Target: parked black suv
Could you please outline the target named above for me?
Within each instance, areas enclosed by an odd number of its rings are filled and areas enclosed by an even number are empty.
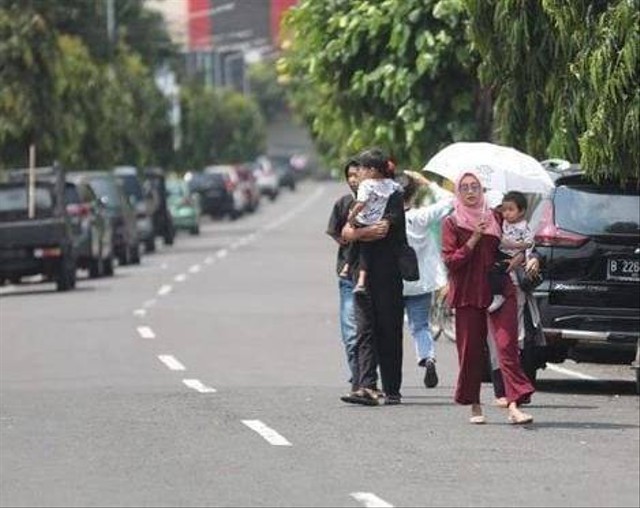
[[[569,358],[579,362],[626,364],[635,365],[639,391],[638,361],[640,333],[640,199],[636,181],[625,187],[612,183],[591,183],[580,171],[564,173],[555,179],[555,187],[549,198],[538,203],[532,214],[531,225],[535,232],[536,248],[542,256],[542,268],[545,281],[534,293],[539,304],[547,345],[544,353],[546,362],[559,363]]]

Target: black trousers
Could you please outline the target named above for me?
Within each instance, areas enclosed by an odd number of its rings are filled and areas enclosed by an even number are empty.
[[[355,295],[354,305],[357,328],[356,357],[358,365],[358,387],[375,388],[377,378],[376,370],[379,365],[383,391],[388,395],[400,395],[402,376],[403,313],[402,282],[399,273],[392,276],[380,277],[372,270],[367,281],[368,295]]]

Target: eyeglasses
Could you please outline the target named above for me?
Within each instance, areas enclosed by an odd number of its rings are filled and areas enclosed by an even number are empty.
[[[468,192],[476,193],[480,191],[481,187],[479,184],[475,183],[471,184],[461,184],[459,187],[460,192],[463,193],[470,193]]]

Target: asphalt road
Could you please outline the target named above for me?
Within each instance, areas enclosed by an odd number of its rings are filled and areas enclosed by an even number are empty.
[[[405,340],[403,405],[370,408],[346,405],[338,399],[347,389],[345,364],[338,336],[337,292],[332,241],[323,233],[332,202],[344,191],[341,184],[306,182],[294,193],[284,192],[274,204],[264,201],[259,212],[234,222],[204,222],[201,237],[180,236],[175,245],[143,258],[142,266],[117,268],[114,279],[79,280],[77,291],[56,294],[53,284],[42,283],[0,288],[0,506],[639,506],[639,398],[633,394],[633,373],[625,367],[562,364],[566,371],[546,370],[530,409],[536,423],[525,427],[509,426],[504,411],[493,408],[490,384],[483,387],[488,426],[470,426],[467,411],[451,402],[457,366],[452,342],[437,341],[440,383],[436,389],[425,390],[408,334]]]

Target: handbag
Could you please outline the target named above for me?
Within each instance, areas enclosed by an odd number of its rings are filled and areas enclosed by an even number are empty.
[[[399,247],[398,256],[398,263],[400,272],[403,280],[408,281],[414,281],[419,280],[420,276],[417,256],[415,251],[411,246],[405,243]]]

